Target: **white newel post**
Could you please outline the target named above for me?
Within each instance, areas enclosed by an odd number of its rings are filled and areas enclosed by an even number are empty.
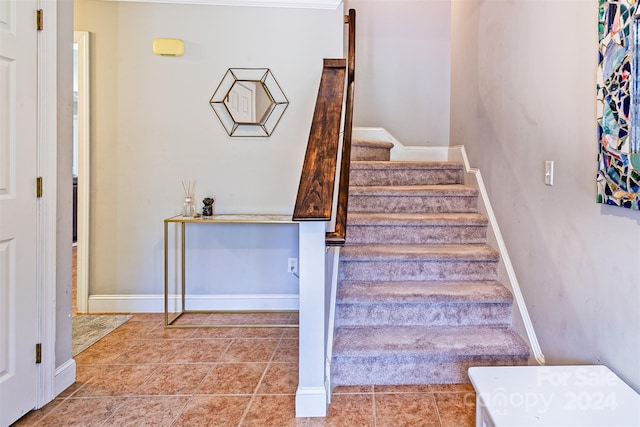
[[[299,270],[300,282],[299,297],[299,382],[295,400],[296,417],[325,417],[327,410],[327,393],[325,387],[325,360],[326,347],[324,330],[326,321],[325,310],[325,237],[326,223],[322,221],[304,221],[299,223]]]

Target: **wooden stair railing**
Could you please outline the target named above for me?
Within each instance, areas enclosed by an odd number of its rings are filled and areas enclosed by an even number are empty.
[[[344,245],[346,238],[346,228],[353,113],[353,99],[355,76],[355,9],[350,9],[344,21],[349,25],[348,48],[348,59],[325,59],[306,153],[293,215],[293,221],[327,221],[331,220],[340,135],[343,103],[345,110],[338,197],[334,232],[328,232],[325,239],[326,245]],[[345,70],[347,79],[346,100],[345,99]]]

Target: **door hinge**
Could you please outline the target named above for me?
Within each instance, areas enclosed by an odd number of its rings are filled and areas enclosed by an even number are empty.
[[[37,198],[41,198],[43,195],[43,188],[42,177],[37,177],[36,180],[36,196]]]
[[[42,31],[43,29],[43,11],[42,9],[38,9],[36,15],[36,19],[37,29],[38,31]]]
[[[36,345],[35,352],[35,362],[36,364],[40,364],[42,361],[42,345],[41,343],[37,343]]]

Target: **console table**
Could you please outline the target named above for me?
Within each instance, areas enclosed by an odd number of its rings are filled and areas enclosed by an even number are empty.
[[[183,315],[190,313],[198,313],[202,314],[220,312],[216,310],[187,310],[185,305],[186,285],[186,236],[185,231],[186,225],[201,225],[226,223],[245,224],[295,224],[290,215],[237,214],[229,214],[225,215],[216,215],[209,217],[185,217],[180,215],[164,219],[164,328],[191,328],[214,327],[297,327],[297,324],[213,324],[199,325],[179,324],[174,323]],[[181,275],[180,280],[181,291],[180,310],[175,317],[169,320],[169,246],[169,227],[171,223],[180,228],[179,248],[180,254]]]

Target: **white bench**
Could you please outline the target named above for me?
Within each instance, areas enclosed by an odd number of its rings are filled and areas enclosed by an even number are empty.
[[[476,391],[476,427],[575,426],[640,427],[640,395],[636,392],[605,366],[597,365],[585,365],[583,366],[537,366],[473,367],[468,370],[469,377]]]

